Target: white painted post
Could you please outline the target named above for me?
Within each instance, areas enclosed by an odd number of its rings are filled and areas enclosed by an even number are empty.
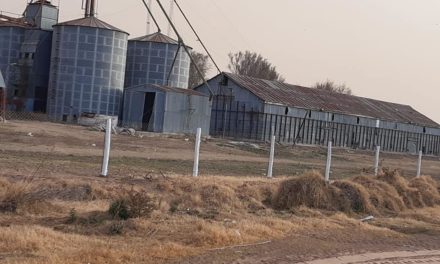
[[[111,143],[112,122],[112,119],[110,118],[108,119],[107,119],[105,135],[104,150],[103,154],[103,158],[102,167],[101,176],[106,177],[108,176],[108,169],[110,153]]]
[[[330,180],[331,165],[332,161],[332,141],[329,141],[328,144],[328,150],[327,159],[325,175],[325,181],[328,183]]]
[[[376,146],[375,164],[375,176],[378,176],[379,170],[380,154],[381,148],[380,146]]]
[[[198,127],[196,135],[195,148],[194,160],[193,173],[193,177],[198,177],[199,171],[199,162],[200,152],[201,136],[202,132],[200,127],[199,129]]]
[[[272,178],[273,176],[273,168],[274,160],[275,148],[276,136],[274,135],[272,135],[271,140],[270,155],[269,159],[269,163],[267,175],[268,178]]]
[[[417,177],[420,177],[421,175],[422,160],[423,156],[423,151],[419,151],[418,161],[417,168]]]

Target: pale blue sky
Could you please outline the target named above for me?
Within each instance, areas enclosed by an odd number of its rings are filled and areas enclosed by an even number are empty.
[[[260,52],[270,60],[286,78],[289,83],[309,86],[318,81],[328,79],[343,83],[351,87],[356,95],[411,105],[415,108],[440,123],[440,108],[438,102],[440,98],[440,0],[275,0],[271,1],[255,0],[179,0],[185,10],[223,70],[227,70],[227,54],[231,51],[248,50]],[[132,38],[146,33],[146,12],[140,0],[99,0],[99,18],[129,32]],[[82,17],[81,0],[61,0],[61,21]],[[0,10],[19,13],[23,11],[26,0],[0,0]],[[178,26],[188,44],[200,50],[200,47],[176,11],[175,15]],[[166,33],[168,27],[155,4],[154,9]],[[167,6],[170,0],[162,0]]]

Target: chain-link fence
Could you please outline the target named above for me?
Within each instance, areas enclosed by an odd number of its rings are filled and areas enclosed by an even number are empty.
[[[45,122],[49,121],[49,118],[47,114],[45,113],[30,112],[12,111],[6,111],[5,118],[6,116],[6,120],[10,120],[29,121],[36,121]]]

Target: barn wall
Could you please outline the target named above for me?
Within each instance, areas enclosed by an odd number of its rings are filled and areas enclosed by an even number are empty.
[[[142,130],[143,126],[142,122],[144,109],[145,93],[150,92],[155,92],[156,95],[153,113],[152,117],[151,117],[148,129],[149,132],[163,132],[163,124],[165,108],[166,94],[155,89],[141,87],[136,89],[130,89],[125,92],[123,109],[123,113],[122,126],[132,128],[138,130]]]
[[[214,94],[212,108],[210,134],[214,136],[221,136],[262,141],[268,141],[271,134],[275,133],[278,141],[287,144],[327,145],[328,141],[332,140],[335,146],[354,148],[369,149],[373,150],[379,144],[384,151],[417,153],[419,149],[430,155],[440,155],[440,129],[420,126],[413,124],[407,124],[365,117],[302,109],[269,103],[265,103],[252,93],[230,81],[226,83],[222,82],[223,76],[218,76],[208,82]],[[208,95],[209,91],[204,85],[195,89]]]
[[[194,134],[197,128],[202,128],[202,134],[208,136],[209,132],[211,110],[210,106],[209,97],[192,95],[180,93],[167,93],[164,125],[163,131],[169,133],[177,133]]]
[[[197,128],[202,128],[203,135],[209,135],[209,129],[211,110],[211,105],[208,97],[178,92],[164,91],[156,87],[148,85],[127,89],[125,93],[122,126],[133,128],[141,131],[143,127],[142,120],[144,109],[145,93],[150,92],[156,93],[156,96],[153,114],[148,127],[148,132],[166,133],[189,134],[195,133]]]

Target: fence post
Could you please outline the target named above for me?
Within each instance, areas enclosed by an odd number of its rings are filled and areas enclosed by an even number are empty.
[[[271,138],[271,140],[270,154],[269,161],[268,171],[267,176],[268,178],[272,178],[273,176],[273,169],[274,157],[275,147],[276,137],[273,132]]]
[[[420,177],[421,175],[422,160],[423,156],[423,151],[419,151],[418,159],[417,170],[417,177]]]
[[[376,146],[375,164],[375,176],[378,176],[379,171],[379,167],[380,155],[381,148],[380,146]]]
[[[102,167],[101,176],[106,177],[108,176],[108,169],[110,153],[111,143],[112,124],[112,120],[113,119],[109,118],[106,123],[105,138],[104,147],[103,158]]]
[[[327,160],[325,174],[325,181],[328,183],[330,180],[331,165],[332,161],[332,142],[331,139],[328,143],[328,147]]]
[[[226,130],[227,114],[227,109],[228,105],[226,102],[225,106],[223,119],[223,126],[222,137],[224,138],[226,134]]]
[[[198,128],[197,131],[196,136],[195,147],[194,162],[193,173],[193,177],[198,177],[199,171],[199,162],[200,152],[201,136],[201,132],[202,134],[201,128]]]
[[[7,103],[7,92],[6,88],[0,88],[0,92],[1,98],[0,97],[1,102],[0,102],[2,110],[1,108],[0,111],[2,111],[2,122],[5,123],[6,123],[6,119]]]

